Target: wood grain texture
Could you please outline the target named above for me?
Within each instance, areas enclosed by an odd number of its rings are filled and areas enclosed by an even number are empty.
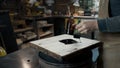
[[[63,60],[62,59],[70,56],[74,54],[75,56],[75,52],[77,55],[79,51],[79,54],[81,50],[82,52],[82,50],[87,48],[90,49],[97,47],[100,45],[100,41],[88,39],[86,38],[81,37],[83,38],[80,38],[81,42],[80,44],[79,39],[72,38],[74,37],[71,35],[64,34],[62,35],[56,36],[49,38],[38,40],[30,42],[32,45],[33,43],[33,46],[38,48],[40,51],[53,57],[59,60]],[[67,44],[67,45],[63,43],[59,42],[59,40],[63,40],[64,39],[72,39],[78,42],[78,43],[71,44]]]

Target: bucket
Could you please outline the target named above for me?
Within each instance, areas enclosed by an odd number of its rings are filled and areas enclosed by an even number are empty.
[[[40,62],[40,67],[43,68],[92,68],[93,65],[91,64],[93,64],[92,59],[92,55],[91,51],[87,51],[87,52],[82,53],[84,54],[80,54],[75,57],[74,57],[68,61],[63,61],[65,60],[59,61],[56,59],[41,52],[39,52]]]

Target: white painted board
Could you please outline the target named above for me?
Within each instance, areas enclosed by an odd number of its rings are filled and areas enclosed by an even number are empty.
[[[49,55],[58,59],[61,59],[61,57],[64,57],[70,54],[83,49],[94,45],[100,43],[100,41],[89,39],[81,37],[80,39],[81,41],[80,43],[79,41],[80,40],[72,37],[74,36],[70,35],[64,34],[62,35],[56,36],[44,39],[42,39],[30,42],[30,43],[34,44],[34,45],[39,47],[41,49],[39,50]],[[72,39],[77,41],[79,42],[77,43],[71,44],[67,44],[67,45],[63,43],[59,42],[59,40],[63,40],[64,39]]]

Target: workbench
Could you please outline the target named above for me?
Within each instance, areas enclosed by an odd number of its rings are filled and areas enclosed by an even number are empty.
[[[33,48],[24,48],[26,49],[22,49],[15,52],[9,54],[3,57],[0,57],[0,68],[40,68],[39,61],[39,59],[37,50],[36,50]]]
[[[100,56],[99,54],[98,61],[96,61],[95,63],[97,62],[99,65],[99,62],[102,66],[102,49],[103,43],[97,40],[94,40],[82,37],[79,39],[74,38],[72,35],[65,34],[61,34],[63,35],[60,35],[44,39],[42,39],[30,42],[31,46],[35,48],[42,53],[44,54],[40,54],[40,57],[43,64],[42,63],[43,67],[43,68],[47,68],[44,66],[56,66],[55,68],[57,68],[57,66],[58,64],[58,66],[62,64],[65,65],[64,62],[65,64],[67,60],[68,64],[68,66],[72,63],[73,65],[77,63],[81,63],[77,65],[79,65],[83,63],[84,65],[85,63],[85,66],[89,64],[91,63],[89,62],[93,61],[89,59],[91,59],[91,55],[90,51],[95,48],[98,48],[99,52]],[[59,41],[61,40],[65,40],[66,39],[72,39],[78,42],[70,44],[66,44]],[[56,62],[56,60],[57,60],[59,61]],[[55,58],[55,61],[52,61],[54,60]],[[87,68],[89,68],[88,66]],[[49,59],[46,59],[47,58]]]

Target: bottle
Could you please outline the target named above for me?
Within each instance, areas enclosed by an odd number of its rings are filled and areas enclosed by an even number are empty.
[[[73,33],[74,38],[76,38],[80,39],[81,35],[79,31],[75,29],[74,30],[74,35]],[[80,19],[79,18],[77,25],[78,24],[82,21]]]
[[[74,22],[74,17],[72,16],[68,19],[67,24],[67,29],[66,33],[72,35],[73,35],[74,29],[72,26],[73,25],[75,21]]]

